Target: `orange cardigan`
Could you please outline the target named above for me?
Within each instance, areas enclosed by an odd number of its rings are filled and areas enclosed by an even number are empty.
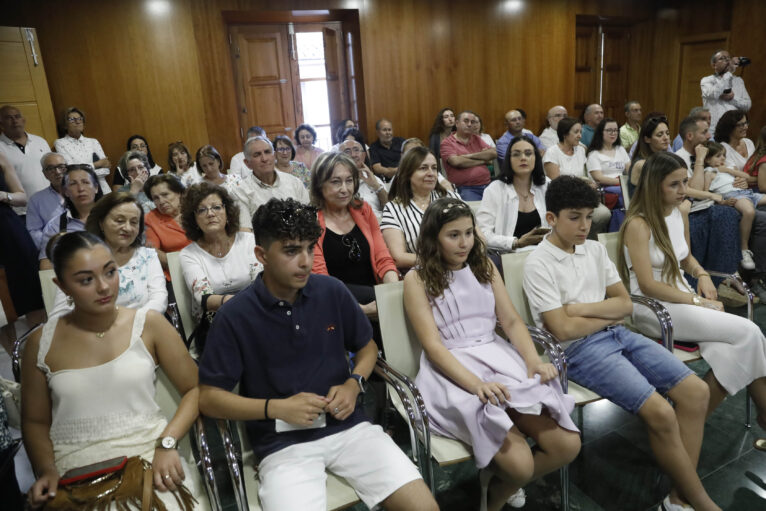
[[[348,207],[355,224],[359,227],[369,244],[371,263],[377,282],[381,282],[384,275],[389,271],[398,272],[395,263],[385,243],[376,218],[369,204],[364,201],[362,207],[358,208]],[[312,273],[329,275],[323,253],[323,242],[326,228],[323,211],[319,210],[317,215],[319,223],[322,229],[322,233],[315,247]]]

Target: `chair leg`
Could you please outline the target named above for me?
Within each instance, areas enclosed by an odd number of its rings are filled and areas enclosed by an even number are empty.
[[[745,423],[745,427],[750,430],[751,427],[751,420],[752,416],[751,405],[751,398],[750,394],[749,389],[747,389],[745,399],[746,400],[745,407],[745,416],[746,414]]]
[[[562,511],[569,511],[569,466],[567,465],[560,469],[560,473],[561,499],[561,503],[560,507]]]

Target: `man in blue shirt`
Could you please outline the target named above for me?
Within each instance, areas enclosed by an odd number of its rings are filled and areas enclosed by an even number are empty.
[[[542,144],[537,136],[535,136],[530,130],[525,129],[526,115],[525,111],[521,109],[516,109],[507,112],[504,117],[507,128],[507,130],[496,142],[497,159],[502,163],[504,159],[507,148],[513,139],[523,134],[529,137],[534,143],[541,154],[545,152],[546,148]]]
[[[62,155],[52,152],[48,152],[41,159],[41,165],[44,176],[50,182],[50,186],[32,195],[27,204],[26,227],[39,251],[43,234],[43,230],[50,219],[62,213],[64,201],[61,191],[62,178],[66,169],[66,162]]]
[[[258,460],[259,494],[263,510],[325,509],[325,469],[347,480],[370,509],[381,503],[386,509],[430,510],[438,508],[414,465],[379,426],[373,426],[356,405],[358,394],[365,391],[366,381],[376,363],[377,351],[369,322],[344,284],[331,277],[311,274],[314,247],[321,232],[314,208],[290,199],[272,199],[256,211],[252,223],[257,242],[255,255],[265,268],[254,283],[221,306],[212,325],[200,367],[200,410],[208,416],[247,421],[248,435]],[[355,352],[353,373],[349,369],[346,352]],[[239,395],[230,392],[239,382]]]
[[[592,104],[585,108],[583,113],[582,134],[581,143],[587,147],[591,143],[595,130],[598,125],[604,118],[604,110],[602,106],[598,104]]]

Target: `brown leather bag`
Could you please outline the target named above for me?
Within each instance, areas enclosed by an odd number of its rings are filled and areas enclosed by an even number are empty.
[[[144,511],[167,511],[166,506],[158,497],[153,486],[153,472],[151,464],[136,455],[128,459],[124,468],[115,472],[78,483],[58,488],[54,499],[47,503],[44,509],[52,511],[107,511],[113,504],[115,509],[122,511],[137,509]],[[192,511],[196,501],[187,488],[183,485],[173,494],[181,510]]]

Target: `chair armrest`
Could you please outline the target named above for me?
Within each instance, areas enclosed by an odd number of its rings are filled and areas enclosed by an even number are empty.
[[[23,350],[23,344],[32,333],[36,330],[42,328],[42,324],[41,324],[34,327],[22,335],[17,337],[13,344],[11,355],[12,370],[16,383],[21,383],[20,375],[21,367],[21,357]]]
[[[726,280],[730,280],[733,288],[746,297],[748,310],[747,313],[747,318],[753,322],[753,318],[754,296],[749,287],[737,273],[729,274],[722,272],[704,270],[713,277],[718,277]]]
[[[559,341],[550,333],[535,326],[527,326],[531,339],[542,346],[550,361],[556,368],[559,374],[559,380],[564,393],[568,393],[567,361],[563,350],[560,345]]]
[[[241,468],[242,456],[233,441],[233,436],[236,429],[232,429],[230,421],[220,419],[216,421],[221,438],[223,443],[225,458],[235,496],[237,507],[240,511],[248,511],[249,507],[245,487],[244,480]]]
[[[386,362],[383,358],[379,356],[374,369],[375,373],[379,375],[396,393],[403,405],[412,431],[418,432],[422,435],[425,446],[430,446],[430,428],[428,424],[427,414],[424,403],[413,407],[413,403],[405,388],[414,388],[417,393],[420,394],[413,382],[408,377],[397,371]],[[416,447],[415,438],[410,438],[414,449]],[[418,453],[413,453],[416,457]],[[430,456],[430,449],[428,449]]]
[[[215,480],[213,462],[202,418],[198,417],[192,426],[190,434],[197,446],[199,454],[199,459],[198,463],[205,488],[210,504],[212,511],[221,511],[223,507],[217,485]]]
[[[673,330],[672,319],[666,308],[659,302],[653,298],[631,294],[630,295],[632,302],[649,308],[655,315],[659,323],[662,343],[664,347],[672,353],[673,349]]]

